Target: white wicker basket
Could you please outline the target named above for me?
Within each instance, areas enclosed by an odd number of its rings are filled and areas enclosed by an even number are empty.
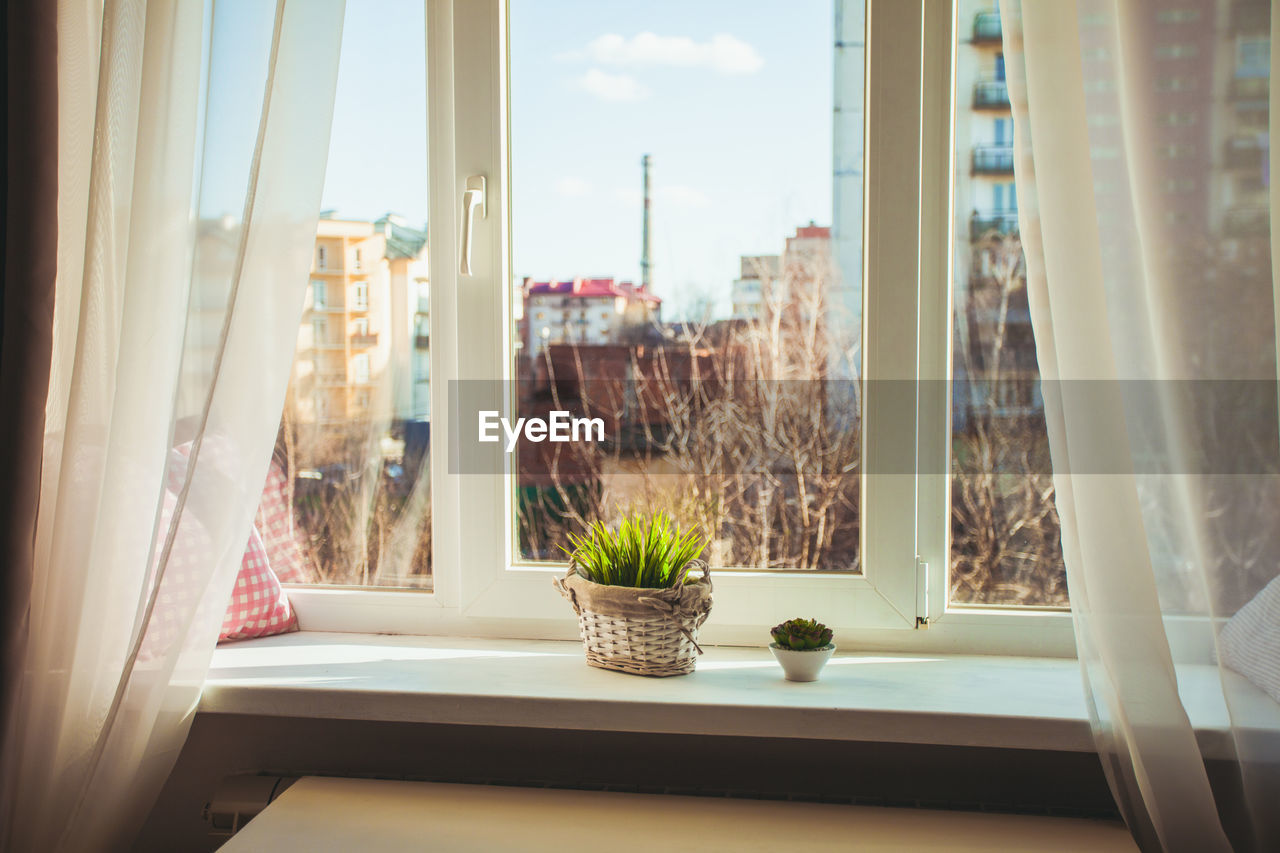
[[[643,589],[598,585],[579,575],[572,564],[564,579],[556,579],[555,585],[577,613],[588,665],[634,674],[660,677],[686,674],[694,671],[697,657],[701,650],[696,641],[698,631],[710,613],[712,587],[709,568],[699,561],[702,578],[696,582],[672,589]]]

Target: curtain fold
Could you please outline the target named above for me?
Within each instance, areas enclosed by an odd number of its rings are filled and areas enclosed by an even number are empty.
[[[27,646],[3,747],[4,843],[7,849],[82,850],[127,848],[164,781],[189,728],[267,470],[287,385],[320,204],[344,11],[343,0],[196,3],[150,0],[62,0],[58,6],[59,155],[58,266],[51,373]],[[189,459],[172,448],[191,440]]]
[[[6,59],[2,72],[7,98],[5,137],[6,192],[3,229],[4,284],[0,297],[0,398],[8,402],[7,417],[0,421],[0,547],[0,720],[10,722],[5,711],[11,704],[26,643],[44,424],[44,407],[49,381],[57,255],[57,161],[58,99],[56,70],[57,10],[44,4],[9,4],[3,13]]]
[[[1279,850],[1280,706],[1261,673],[1280,666],[1274,620],[1234,618],[1280,604],[1280,545],[1274,532],[1280,499],[1274,286],[1269,222],[1269,13],[1266,4],[1204,0],[1169,7],[1109,0],[1002,3],[1005,57],[1014,116],[1020,222],[1077,646],[1099,754],[1118,804],[1144,851]]]

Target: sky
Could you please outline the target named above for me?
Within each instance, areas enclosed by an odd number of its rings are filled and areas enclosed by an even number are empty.
[[[512,0],[510,24],[513,266],[516,276],[567,278],[581,274],[639,279],[642,217],[641,156],[651,154],[654,194],[651,244],[655,290],[666,300],[669,319],[704,296],[714,298],[721,314],[727,314],[730,282],[738,276],[740,255],[779,252],[788,233],[811,220],[831,224],[832,12],[830,0],[789,3],[706,0],[691,2],[600,3],[589,0]]]
[[[655,291],[665,299],[664,316],[674,320],[708,298],[726,315],[731,281],[738,276],[739,255],[779,253],[788,234],[809,221],[831,224],[831,133],[833,12],[830,0],[800,0],[786,4],[753,0],[650,0],[641,4],[592,0],[510,0],[511,139],[513,271],[517,279],[607,276],[638,281],[641,249],[641,155],[651,154],[653,187],[652,256]],[[423,3],[419,0],[348,0],[323,205],[341,217],[371,220],[392,211],[419,225],[427,218],[427,181]],[[242,157],[245,140],[226,140],[227,158]],[[255,97],[220,106],[233,113]],[[218,207],[213,191],[203,207]],[[242,59],[247,74],[258,63]]]

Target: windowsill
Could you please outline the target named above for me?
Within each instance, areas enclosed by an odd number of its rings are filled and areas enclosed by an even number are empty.
[[[1080,751],[1093,751],[1077,662],[1073,660],[974,656],[838,653],[828,664],[819,683],[787,683],[767,648],[708,647],[693,675],[659,680],[589,668],[577,642],[481,639],[304,632],[219,646],[200,703],[200,712],[640,732],[673,731],[696,734],[802,738]]]
[[[680,732],[690,734],[880,742],[1093,752],[1078,661],[1045,658],[840,652],[830,660],[818,683],[787,683],[767,648],[708,647],[693,675],[657,680],[588,667],[578,642],[303,632],[219,646],[215,653],[199,708],[201,712],[313,718],[632,732]],[[1230,755],[1230,733],[1215,667],[1179,668],[1181,694],[1206,755]],[[1277,708],[1261,691],[1248,688],[1242,694],[1258,700],[1243,711],[1270,730]]]

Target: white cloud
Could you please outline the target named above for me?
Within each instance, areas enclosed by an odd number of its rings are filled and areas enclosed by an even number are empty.
[[[642,32],[629,39],[614,33],[604,34],[591,41],[584,50],[561,55],[563,59],[589,59],[602,64],[624,66],[704,67],[722,74],[749,74],[758,71],[765,63],[753,45],[727,34],[716,34],[703,43],[685,36],[663,36],[648,32]]]
[[[604,100],[621,102],[642,100],[651,94],[650,90],[631,76],[626,74],[611,74],[592,68],[579,81],[579,85],[586,91]]]
[[[590,184],[584,180],[574,177],[563,177],[556,182],[555,189],[559,195],[572,198],[580,198],[590,195],[592,188]]]

